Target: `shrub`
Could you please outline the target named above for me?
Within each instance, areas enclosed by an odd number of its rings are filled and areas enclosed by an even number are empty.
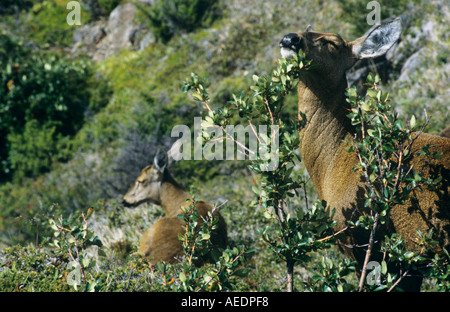
[[[11,157],[10,152],[13,144],[15,151],[14,161],[15,170],[22,168],[27,172],[18,172],[19,176],[39,173],[41,169],[48,168],[51,157],[40,158],[43,164],[24,164],[24,160],[19,159],[24,152],[29,152],[31,147],[36,149],[38,142],[32,143],[33,137],[27,137],[23,135],[37,135],[41,129],[46,134],[39,134],[40,138],[52,138],[49,146],[39,145],[44,151],[35,151],[35,155],[42,157],[56,147],[56,142],[65,137],[75,134],[82,125],[86,108],[91,105],[93,110],[98,110],[100,105],[104,105],[105,94],[100,93],[95,99],[102,99],[102,103],[98,104],[90,103],[91,90],[88,83],[92,81],[92,69],[90,63],[82,59],[73,60],[55,53],[35,52],[25,47],[23,43],[4,33],[0,33],[0,155],[2,179],[5,179],[5,174],[12,177]],[[19,145],[26,142],[33,144],[22,149]]]
[[[254,158],[248,167],[261,177],[260,185],[252,187],[260,204],[265,211],[264,216],[273,222],[272,226],[276,228],[274,237],[268,235],[269,226],[262,231],[262,237],[279,259],[286,263],[287,290],[294,291],[293,278],[294,265],[309,260],[308,253],[326,248],[331,246],[333,220],[331,211],[318,202],[310,207],[292,207],[288,199],[299,193],[298,189],[303,188],[307,181],[295,181],[292,171],[300,159],[296,153],[299,142],[298,130],[305,125],[305,118],[292,121],[283,112],[285,108],[285,99],[288,93],[295,89],[297,78],[310,68],[312,62],[304,60],[304,55],[300,54],[289,60],[281,58],[277,67],[269,77],[253,75],[255,84],[250,89],[254,92],[250,98],[243,91],[240,97],[233,95],[233,100],[225,105],[214,110],[210,106],[206,83],[195,74],[185,80],[183,89],[186,93],[191,89],[193,98],[203,103],[207,111],[207,115],[202,123],[202,127],[219,129],[223,130],[212,137],[203,137],[204,140],[224,141],[229,140],[236,142],[232,133],[227,133],[227,127],[234,116],[239,116],[240,122],[251,127],[259,143],[259,155]],[[270,137],[256,134],[255,125],[269,125],[277,128],[271,131]],[[276,154],[268,159],[260,154],[262,149],[267,152],[275,150]],[[248,157],[253,152],[246,147],[238,144]],[[278,158],[278,162],[274,163],[274,158]]]
[[[196,28],[205,27],[211,25],[213,21],[219,17],[220,13],[220,2],[217,0],[156,0],[149,11],[141,6],[138,6],[144,14],[150,21],[154,35],[163,42],[167,42],[176,34],[183,32],[193,32]]]
[[[10,133],[8,136],[8,140],[10,144],[9,159],[11,163],[11,167],[16,173],[15,179],[20,179],[26,176],[35,176],[49,169],[54,159],[58,157],[60,146],[63,142],[59,133],[59,135],[55,133],[56,127],[49,124],[39,127],[37,119],[32,119],[26,123],[25,127],[22,133]]]
[[[78,212],[67,218],[63,218],[55,206],[46,209],[53,210],[53,216],[44,224],[46,236],[38,248],[34,246],[23,247],[15,246],[0,251],[0,259],[2,266],[0,272],[0,288],[4,291],[207,291],[230,290],[239,278],[247,272],[242,266],[252,251],[245,251],[240,247],[223,250],[215,249],[210,242],[211,232],[216,227],[217,219],[210,217],[197,228],[199,221],[194,204],[180,216],[186,223],[186,232],[179,237],[187,254],[180,263],[170,264],[159,263],[151,265],[147,259],[139,255],[118,256],[115,250],[108,251],[102,241],[92,229],[91,221],[95,212],[93,207],[89,208],[86,213]],[[200,267],[192,265],[195,260],[210,252],[214,253],[216,260]]]
[[[0,255],[2,266],[0,273],[0,290],[12,292],[12,291],[31,292],[33,291],[42,292],[70,291],[72,287],[65,282],[66,274],[66,262],[57,257],[53,252],[40,250],[32,246],[23,247],[17,246],[13,246],[4,249]]]
[[[34,1],[30,0],[3,0],[1,5],[0,8],[0,15],[7,15],[19,12],[24,9],[26,10],[32,7]]]
[[[366,32],[367,28],[367,15],[371,12],[372,8],[367,9],[367,5],[370,1],[362,0],[338,0],[338,3],[342,10],[340,14],[343,20],[347,22],[352,26],[353,30],[353,34],[356,36],[360,36]],[[380,19],[382,20],[390,17],[394,17],[399,16],[403,13],[408,9],[408,3],[411,3],[411,1],[402,0],[398,1],[387,1],[379,0],[378,2],[380,6]],[[420,2],[418,1],[412,1],[415,2]]]
[[[367,268],[374,244],[375,233],[380,230],[380,225],[390,221],[390,209],[397,205],[405,205],[409,199],[414,200],[414,192],[426,188],[432,188],[441,182],[442,176],[435,179],[421,177],[422,172],[410,165],[410,160],[415,156],[426,155],[428,161],[440,158],[443,153],[429,152],[429,146],[413,149],[412,144],[423,131],[429,120],[423,125],[419,126],[413,114],[406,129],[389,102],[389,94],[379,89],[380,77],[370,73],[367,78],[368,89],[364,97],[358,97],[355,87],[347,89],[348,102],[352,105],[351,111],[348,115],[360,135],[347,140],[348,147],[347,151],[356,153],[359,161],[354,170],[359,171],[367,185],[364,206],[370,208],[369,214],[361,217],[355,222],[348,222],[351,226],[364,228],[370,232],[365,261],[361,274],[359,286],[359,292],[369,285],[365,285],[366,281]],[[405,250],[402,239],[395,232],[391,237],[387,237],[382,247],[387,255],[386,260],[397,264],[401,267],[399,274],[390,274],[387,270],[387,266],[383,258],[382,273],[388,276],[383,280],[377,281],[376,286],[371,290],[393,290],[399,285],[400,281],[410,273],[419,270],[426,274],[430,274],[427,270],[422,270],[419,266],[432,262],[433,257],[427,259],[433,248],[438,242],[430,242],[432,237],[431,232],[429,237],[420,233],[422,250],[417,253]],[[446,250],[444,257],[434,265],[447,268],[449,259]],[[441,259],[438,254],[435,259]]]
[[[41,45],[47,45],[63,47],[70,46],[72,42],[72,36],[76,26],[72,26],[67,23],[67,16],[70,11],[66,8],[68,1],[62,0],[46,0],[33,5],[28,16],[22,18],[28,18],[25,22],[27,26],[27,33],[25,37]],[[82,7],[80,11],[81,15],[81,23],[84,24],[90,21],[90,15],[86,14],[89,12]],[[83,4],[80,0],[79,3],[83,6]]]

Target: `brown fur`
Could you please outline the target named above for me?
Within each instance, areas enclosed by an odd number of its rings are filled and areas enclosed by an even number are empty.
[[[446,128],[440,132],[439,136],[443,137],[450,138],[450,127],[448,127]]]
[[[192,200],[191,196],[179,185],[175,181],[166,168],[159,170],[154,165],[145,167],[133,185],[124,197],[124,203],[128,205],[134,206],[146,201],[150,201],[161,206],[164,210],[166,215],[158,220],[155,224],[142,235],[138,252],[140,254],[149,257],[153,263],[160,261],[171,263],[178,261],[183,255],[182,243],[177,236],[185,233],[185,224],[183,219],[178,218],[178,215],[183,214],[182,208],[189,204],[185,201],[188,199]],[[227,242],[227,233],[226,224],[219,212],[214,211],[213,216],[219,218],[218,228],[213,233],[211,240],[215,247],[226,248]],[[196,206],[198,213],[198,217],[208,219],[208,212],[213,212],[213,206],[203,201],[199,201]],[[199,222],[199,227],[202,223],[203,222]]]
[[[325,200],[329,206],[336,209],[335,218],[338,224],[337,229],[345,228],[348,220],[356,221],[364,212],[364,196],[365,184],[362,180],[360,173],[352,170],[358,160],[355,155],[345,151],[346,145],[342,140],[356,133],[347,117],[349,105],[346,101],[345,92],[347,85],[345,73],[358,58],[352,50],[352,46],[364,41],[364,37],[349,43],[336,34],[312,32],[297,33],[299,44],[308,59],[312,59],[317,68],[308,72],[300,78],[298,88],[298,110],[306,114],[307,124],[300,132],[301,143],[300,149],[303,160],[321,200]],[[416,156],[411,163],[415,169],[425,172],[425,176],[444,177],[435,193],[425,188],[421,191],[417,190],[412,195],[417,198],[404,205],[393,207],[390,213],[390,223],[380,230],[376,239],[378,247],[384,235],[396,232],[404,238],[408,249],[417,251],[420,247],[416,243],[419,237],[416,231],[418,229],[425,233],[433,228],[441,246],[449,246],[450,218],[450,139],[425,134],[421,134],[414,144],[415,149],[430,143],[433,151],[442,151],[444,156],[425,167]],[[341,241],[341,245],[346,253],[357,260],[359,270],[364,260],[368,238],[368,231],[354,229],[346,231],[346,236]],[[416,280],[409,280],[406,290],[417,290],[421,282],[420,278]],[[371,259],[379,260],[381,255],[375,253]],[[326,43],[331,40],[333,44]]]

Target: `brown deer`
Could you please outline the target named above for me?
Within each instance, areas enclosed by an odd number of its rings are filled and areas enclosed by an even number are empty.
[[[309,25],[305,32],[285,34],[280,43],[282,56],[289,57],[300,50],[317,66],[298,79],[298,110],[306,115],[307,124],[300,132],[300,151],[305,165],[321,200],[325,200],[329,206],[336,209],[335,218],[339,229],[345,228],[348,220],[355,221],[368,211],[364,208],[365,183],[359,173],[352,170],[358,160],[356,155],[345,151],[347,144],[343,142],[349,136],[354,137],[355,130],[347,116],[349,107],[345,94],[347,86],[346,72],[358,59],[378,57],[386,53],[399,38],[401,33],[401,20],[397,18],[387,23],[380,25],[356,40],[346,41],[337,34],[312,31]],[[443,152],[443,156],[438,160],[433,160],[427,169],[419,165],[420,157],[416,156],[411,163],[415,168],[426,170],[426,176],[443,177],[436,191],[423,190],[414,192],[413,199],[405,205],[394,206],[390,213],[390,222],[377,232],[375,248],[379,247],[380,241],[384,239],[384,235],[396,232],[403,237],[407,249],[416,251],[420,248],[416,242],[419,237],[416,229],[426,234],[432,228],[442,247],[449,247],[450,217],[450,139],[422,133],[413,144],[416,149],[430,143],[431,150]],[[358,271],[362,269],[369,239],[367,231],[349,228],[339,244],[342,250],[357,261]],[[418,276],[410,276],[402,280],[403,290],[416,291],[420,289],[422,278]],[[380,261],[382,253],[372,252],[371,260]]]
[[[169,157],[167,153],[159,151],[155,156],[153,165],[145,167],[123,198],[123,204],[126,206],[136,206],[145,202],[151,202],[162,207],[166,215],[158,220],[154,225],[143,234],[140,240],[140,245],[137,253],[149,257],[152,263],[160,261],[169,263],[173,263],[180,259],[183,255],[182,243],[177,236],[185,233],[185,222],[177,216],[183,213],[182,207],[192,204],[192,199],[189,193],[184,190],[174,179],[169,172],[167,168]],[[212,213],[212,217],[219,217],[217,229],[211,234],[211,240],[213,247],[226,248],[227,244],[227,230],[225,221],[218,211],[213,209],[212,205],[202,201],[198,201],[195,207],[198,211],[199,225],[203,223],[201,218],[208,219],[208,212]],[[211,259],[207,257],[201,261],[196,262],[196,264],[201,264],[203,260],[207,261]]]

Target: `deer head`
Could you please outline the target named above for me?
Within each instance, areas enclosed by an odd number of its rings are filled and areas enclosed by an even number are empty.
[[[149,201],[159,205],[161,204],[161,187],[165,174],[165,170],[168,163],[168,157],[167,153],[159,149],[153,161],[153,165],[145,167],[123,198],[123,204],[127,206],[136,206],[142,203]]]
[[[305,32],[299,33],[290,33],[284,36],[280,43],[282,57],[289,58],[293,53],[297,53],[301,50],[305,53],[305,57],[313,61],[316,66],[316,70],[308,73],[320,80],[320,84],[325,88],[337,86],[338,82],[345,78],[345,72],[359,59],[372,58],[380,56],[387,52],[399,38],[401,33],[401,19],[397,18],[389,22],[375,27],[361,37],[352,41],[347,41],[343,39],[337,34],[312,31],[311,26],[308,26]]]

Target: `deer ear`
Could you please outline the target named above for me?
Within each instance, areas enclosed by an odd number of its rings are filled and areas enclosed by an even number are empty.
[[[167,153],[163,150],[159,148],[155,156],[154,161],[155,168],[160,172],[164,172],[165,169],[168,163],[168,157]]]
[[[389,22],[378,26],[369,31],[368,33],[361,37],[351,42],[353,54],[359,59],[372,58],[380,56],[386,53],[394,44],[400,37],[402,28],[400,18],[397,18]]]
[[[311,32],[312,30],[312,26],[309,24],[306,29],[306,32]]]

